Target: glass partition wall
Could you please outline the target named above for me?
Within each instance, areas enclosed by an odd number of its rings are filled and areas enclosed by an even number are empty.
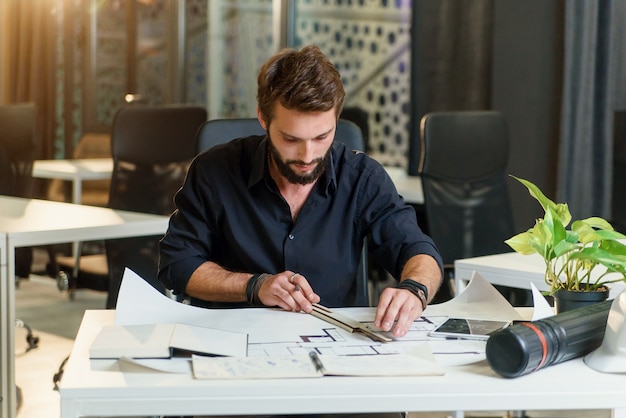
[[[385,164],[406,167],[409,137],[410,61],[410,2],[378,0],[296,0],[237,1],[220,0],[209,2],[208,25],[209,32],[207,70],[208,75],[207,92],[210,117],[243,117],[256,115],[256,76],[261,64],[282,46],[299,47],[309,44],[317,44],[341,72],[347,94],[346,107],[359,107],[368,113],[370,153]]]
[[[357,107],[367,112],[368,116],[370,154],[384,164],[406,167],[409,142],[410,90],[410,42],[411,2],[398,0],[294,0],[293,20],[289,23],[293,26],[293,43],[296,47],[308,44],[317,44],[329,57],[341,73],[347,95],[345,107]]]
[[[409,137],[411,1],[403,0],[90,0],[64,3],[62,19],[73,24],[63,26],[63,42],[58,43],[60,83],[57,100],[58,120],[56,155],[68,156],[83,132],[106,132],[117,109],[129,103],[161,104],[170,103],[191,103],[205,105],[210,118],[256,116],[256,76],[261,64],[282,46],[298,47],[316,43],[329,57],[341,72],[347,93],[346,107],[359,107],[368,114],[369,144],[372,155],[385,164],[406,167]]]

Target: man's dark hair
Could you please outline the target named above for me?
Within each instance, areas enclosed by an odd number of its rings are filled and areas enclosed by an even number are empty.
[[[339,72],[317,46],[306,46],[300,50],[288,49],[281,50],[264,64],[259,72],[258,79],[257,101],[263,118],[269,124],[273,115],[274,106],[278,102],[287,109],[292,109],[304,112],[321,112],[328,111],[334,108],[337,116],[341,113],[345,98],[345,94]]]

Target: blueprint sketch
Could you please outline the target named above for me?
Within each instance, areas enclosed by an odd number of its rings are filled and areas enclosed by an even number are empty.
[[[428,306],[422,317],[416,320],[406,336],[394,339],[391,333],[385,333],[394,340],[387,343],[376,342],[360,334],[354,334],[334,326],[311,315],[270,308],[230,309],[227,316],[222,309],[208,309],[182,304],[161,294],[128,268],[124,275],[119,295],[116,313],[116,325],[167,323],[180,323],[246,333],[248,337],[247,356],[277,356],[306,354],[313,350],[320,355],[341,355],[346,356],[395,354],[406,353],[420,343],[427,342],[439,364],[462,364],[484,359],[485,341],[451,340],[430,337],[428,333],[449,316],[458,316],[482,319],[522,319],[518,313],[497,291],[493,286],[477,274],[461,294],[449,302]],[[340,308],[332,310],[342,313],[375,329],[373,323],[375,308]]]

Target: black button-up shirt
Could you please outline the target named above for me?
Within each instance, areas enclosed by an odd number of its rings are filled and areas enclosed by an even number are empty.
[[[185,183],[175,197],[176,210],[171,217],[168,230],[160,244],[160,280],[176,294],[183,295],[190,276],[203,262],[210,260],[231,271],[275,274],[289,269],[305,276],[324,305],[332,307],[349,305],[354,298],[352,294],[364,238],[368,237],[371,255],[396,278],[400,278],[401,271],[408,259],[417,254],[430,254],[442,265],[441,259],[433,241],[418,228],[414,210],[403,202],[389,176],[380,164],[365,154],[348,150],[339,142],[333,143],[327,172],[317,181],[294,223],[288,205],[270,176],[267,165],[267,139],[263,136],[252,136],[214,147],[197,156],[191,165]],[[211,303],[192,299],[192,304],[203,306],[245,306],[245,304]]]

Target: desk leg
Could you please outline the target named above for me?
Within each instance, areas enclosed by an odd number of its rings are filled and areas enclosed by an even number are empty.
[[[454,280],[455,282],[455,291],[453,297],[458,295],[461,294],[467,285],[467,283],[465,280],[461,279],[455,274]]]
[[[78,265],[82,249],[81,248],[81,243],[79,242],[73,242],[72,245],[72,254],[75,258],[76,262],[76,265]]]
[[[80,268],[80,259],[82,252],[82,242],[72,242],[72,254],[75,260],[75,265],[73,271],[73,278],[74,282],[76,282]],[[75,179],[72,183],[73,194],[72,195],[73,203],[77,204],[81,204],[82,200],[82,181]],[[75,289],[68,289],[70,299],[73,299]]]
[[[7,371],[11,358],[8,353],[9,341],[8,333],[12,325],[8,317],[9,308],[8,287],[12,285],[13,281],[8,281],[8,265],[6,264],[7,254],[4,250],[0,257],[0,262],[1,266],[0,277],[0,417],[8,416],[9,382]]]
[[[611,417],[614,418],[626,418],[626,408],[616,408],[611,411]]]
[[[68,400],[62,398],[60,408],[60,418],[77,418],[80,416],[76,403],[72,400]]]
[[[73,244],[74,248],[74,252],[73,252],[75,260],[73,269],[72,274],[73,285],[68,287],[67,291],[69,295],[70,300],[74,299],[77,288],[76,287],[80,270],[80,263],[81,257],[83,250],[83,242],[74,242]]]
[[[72,182],[72,199],[73,203],[77,204],[81,204],[82,190],[82,182],[79,180],[75,180],[73,181]]]
[[[17,402],[15,382],[15,309],[14,305],[15,299],[15,252],[7,238],[6,247],[6,251],[0,257],[6,258],[0,261],[4,264],[0,274],[1,278],[0,287],[0,357],[0,396],[2,396],[0,403],[1,417],[16,418]]]

